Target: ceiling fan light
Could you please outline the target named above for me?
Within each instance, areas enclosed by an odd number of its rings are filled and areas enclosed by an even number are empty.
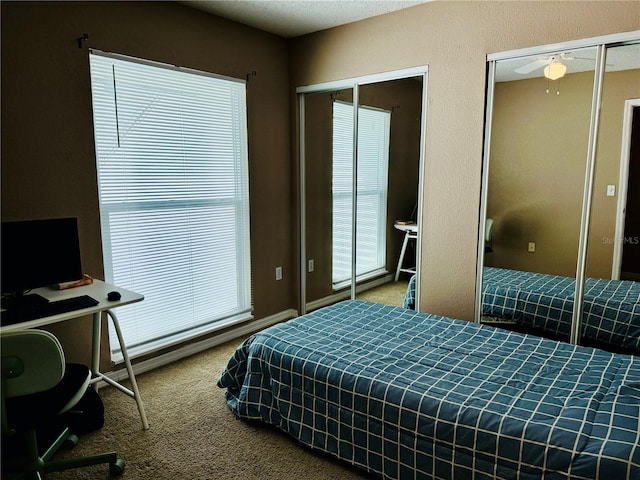
[[[563,64],[559,62],[554,62],[544,67],[544,73],[545,77],[551,80],[556,80],[563,77],[567,71],[567,67]]]

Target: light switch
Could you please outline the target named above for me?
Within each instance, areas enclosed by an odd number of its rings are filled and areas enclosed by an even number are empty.
[[[536,246],[535,242],[529,242],[528,245],[528,252],[530,252],[532,253],[536,251]]]
[[[613,197],[614,195],[615,197],[615,185],[607,185],[607,196]]]

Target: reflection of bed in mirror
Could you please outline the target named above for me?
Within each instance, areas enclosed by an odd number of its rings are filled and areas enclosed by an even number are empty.
[[[485,267],[483,271],[482,294],[482,319],[484,323],[495,323],[512,322],[522,331],[560,340],[568,341],[571,329],[575,290],[575,278],[491,267]],[[621,353],[640,355],[640,282],[587,278],[585,284],[582,329],[580,343]],[[412,308],[415,302],[413,287],[416,281],[412,277],[404,301],[405,308]]]
[[[521,326],[543,335],[568,340],[571,329],[575,290],[575,279],[562,276],[489,267],[485,267],[483,272],[482,315],[495,318],[512,320]],[[640,355],[640,282],[587,278],[585,282],[583,315],[582,320],[581,344]]]
[[[640,375],[640,357],[614,354],[473,323],[357,300],[342,302],[270,328],[250,337],[237,349],[217,384],[226,390],[227,405],[239,418],[271,424],[313,449],[327,453],[384,479],[474,478],[479,479],[537,479],[640,478],[640,450],[637,446],[640,417],[638,398]]]

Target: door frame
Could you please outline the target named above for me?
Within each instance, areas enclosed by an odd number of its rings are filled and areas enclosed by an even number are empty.
[[[627,199],[631,141],[631,137],[633,122],[633,112],[634,108],[640,108],[640,98],[630,99],[625,101],[622,133],[619,176],[615,234],[612,267],[612,280],[620,280],[621,268],[625,229],[625,223]]]
[[[305,94],[310,93],[343,89],[353,89],[354,121],[354,180],[353,191],[354,199],[353,206],[357,205],[356,197],[357,189],[357,114],[359,103],[359,87],[364,85],[413,77],[422,77],[420,149],[419,165],[417,222],[418,226],[416,257],[416,311],[419,311],[420,277],[422,217],[422,207],[424,199],[424,179],[426,158],[425,154],[427,119],[427,98],[429,65],[422,65],[344,79],[316,84],[296,87],[298,114],[298,125],[299,199],[299,226],[300,242],[299,253],[300,257],[299,270],[299,306],[298,311],[300,315],[307,313],[310,306],[307,301],[306,290],[307,258],[305,234],[306,230],[306,196],[305,177],[306,173],[305,142]],[[357,291],[355,264],[357,256],[355,248],[355,242],[352,244],[352,273],[350,298],[355,300]],[[352,238],[355,239],[356,207],[352,215]]]

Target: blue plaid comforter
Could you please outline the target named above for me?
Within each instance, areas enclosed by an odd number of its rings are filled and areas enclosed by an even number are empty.
[[[536,273],[489,267],[485,267],[483,272],[482,315],[512,319],[521,324],[533,327],[558,336],[568,336],[571,328],[575,291],[575,279],[561,276]],[[618,346],[640,354],[640,282],[586,278],[585,283],[582,337],[604,345]]]
[[[410,278],[403,302],[403,307],[410,309],[415,309],[415,304],[416,286],[417,278],[415,274]]]
[[[326,452],[386,479],[522,479],[640,479],[640,357],[618,355],[471,323],[362,301],[345,301],[256,333],[237,348],[217,384],[226,390],[227,403],[237,417],[271,423],[310,447]]]

